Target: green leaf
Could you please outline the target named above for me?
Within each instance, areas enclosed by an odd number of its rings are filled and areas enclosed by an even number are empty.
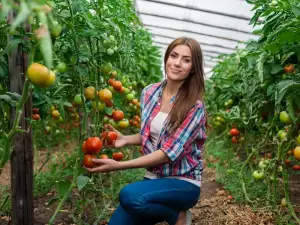
[[[275,88],[275,84],[271,84],[267,89],[267,96],[271,96],[274,92]]]
[[[13,100],[19,101],[20,100],[22,96],[19,94],[15,92],[6,92],[6,94],[10,96],[10,98],[11,96]]]
[[[104,109],[105,113],[111,116],[113,112],[113,108],[111,107],[105,107]]]
[[[4,100],[12,106],[16,106],[17,102],[18,101],[14,101],[11,96],[4,94],[5,95],[0,95],[0,100],[3,99]]]
[[[297,16],[295,17],[300,16],[300,7],[296,6],[297,5],[292,5],[292,9],[293,13]]]
[[[58,182],[57,185],[57,190],[59,194],[60,198],[63,198],[67,193],[71,184],[70,181],[62,180]]]
[[[271,67],[271,74],[276,74],[282,71],[283,69],[283,67],[281,65],[277,64],[272,64]]]
[[[2,5],[2,13],[0,9],[0,18],[3,19],[4,19],[4,16],[5,18],[11,9],[12,8],[12,4],[10,2],[6,0],[3,0],[1,1]]]
[[[300,87],[300,83],[295,82],[292,80],[283,80],[277,84],[277,96],[275,100],[276,100],[276,104],[279,104],[288,91],[295,89],[299,89]]]
[[[40,27],[41,29],[43,25],[43,28],[46,30],[41,39],[40,37],[39,44],[40,50],[43,56],[44,61],[46,66],[50,69],[52,69],[52,41],[48,27],[48,22],[46,14],[44,12],[40,12],[38,13],[39,19],[42,25]]]
[[[288,97],[286,105],[287,105],[287,109],[286,107],[288,114],[292,120],[294,124],[296,120],[294,113],[294,111],[292,97],[290,97],[292,96]]]
[[[17,27],[27,19],[27,18],[30,14],[31,13],[29,8],[27,4],[24,0],[21,0],[20,3],[20,12],[18,14],[11,27],[11,31],[14,31],[16,27]]]
[[[64,106],[71,107],[72,107],[72,104],[69,102],[64,102]]]
[[[287,60],[293,55],[296,53],[294,52],[289,52],[288,54],[284,54],[281,59],[281,62],[282,64]]]
[[[89,177],[82,175],[81,175],[77,177],[77,186],[79,191],[81,191],[88,183],[90,179]]]
[[[264,53],[261,53],[258,60],[257,61],[257,67],[259,75],[259,78],[261,82],[263,82],[264,72],[264,63],[266,62],[268,55],[266,52],[262,52]]]

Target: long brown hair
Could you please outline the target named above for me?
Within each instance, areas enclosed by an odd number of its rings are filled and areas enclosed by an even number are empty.
[[[169,121],[168,119],[167,129],[171,132],[175,131],[183,122],[191,108],[195,105],[197,100],[203,100],[203,96],[205,92],[204,76],[203,63],[203,56],[201,48],[198,42],[191,38],[185,37],[181,37],[174,40],[168,47],[165,54],[164,59],[165,73],[166,71],[166,64],[172,50],[178,45],[186,45],[190,48],[192,56],[192,67],[191,71],[189,75],[181,86],[178,92],[173,106],[170,112]]]

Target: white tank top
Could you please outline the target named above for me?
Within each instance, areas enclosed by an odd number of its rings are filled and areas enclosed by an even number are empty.
[[[150,135],[152,144],[155,148],[157,146],[157,142],[162,128],[164,123],[168,115],[167,113],[162,112],[158,112],[158,113],[153,119],[150,125]]]
[[[156,148],[158,139],[162,128],[164,123],[167,118],[168,114],[163,112],[158,112],[158,113],[153,119],[150,125],[150,139],[154,148]],[[173,178],[187,181],[196,185],[200,187],[201,185],[200,181],[195,180],[183,177],[175,176],[174,176],[163,177],[165,178]],[[144,177],[151,179],[156,179],[158,178],[156,174],[149,172],[151,171],[146,171],[146,173]]]

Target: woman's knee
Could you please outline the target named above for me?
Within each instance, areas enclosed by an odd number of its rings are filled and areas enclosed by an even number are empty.
[[[130,212],[135,213],[142,212],[146,203],[145,199],[138,189],[135,188],[135,185],[131,184],[129,184],[122,189],[119,194],[119,200],[122,207],[126,210]]]

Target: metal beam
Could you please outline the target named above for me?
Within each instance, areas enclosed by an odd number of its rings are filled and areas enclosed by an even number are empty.
[[[200,45],[215,47],[224,48],[224,49],[233,50],[238,50],[235,48],[231,48],[226,46],[215,44],[210,44],[202,42],[199,42]],[[151,33],[152,34],[155,36],[156,36],[167,38],[174,39],[177,37],[172,37],[165,35],[159,34],[155,34],[152,30]]]
[[[225,27],[221,26],[213,25],[208,24],[194,21],[189,19],[183,19],[185,18],[180,19],[168,16],[165,15],[165,16],[153,14],[142,12],[140,12],[140,15],[145,15],[158,17],[162,18],[175,20],[178,21],[184,21],[192,24],[197,25],[197,24],[209,27],[211,27],[224,30],[229,30],[246,34],[250,34],[254,36],[255,36],[252,32],[244,31],[234,28]]]
[[[183,5],[185,6],[176,3],[172,3],[168,2],[169,3],[164,2],[161,0],[138,0],[141,1],[146,1],[151,2],[158,3],[166,5],[174,6],[188,9],[203,12],[210,13],[223,16],[230,17],[238,19],[245,20],[250,22],[251,18],[252,17],[240,16],[232,14],[224,13],[211,10],[204,9],[198,8],[194,8],[193,6],[189,5]]]
[[[204,52],[214,53],[219,54],[226,54],[227,56],[228,53],[221,52],[215,51],[205,50],[201,50]],[[160,45],[163,45],[167,47],[169,45],[167,43],[156,41],[153,42]]]
[[[180,29],[172,28],[164,26],[159,25],[155,25],[145,24],[146,23],[142,24],[147,28],[148,27],[158,28],[162,28],[168,30],[172,30],[177,31],[186,32],[194,34],[203,35],[209,37],[217,38],[236,42],[244,43],[244,42],[238,39],[230,38],[219,36],[212,35],[204,33],[192,31],[184,29]]]
[[[212,57],[217,59],[218,55],[219,54],[213,53],[212,53],[202,50],[204,56],[207,56]],[[158,44],[157,46],[164,50],[164,53],[167,47],[168,46],[164,45],[162,46]]]

